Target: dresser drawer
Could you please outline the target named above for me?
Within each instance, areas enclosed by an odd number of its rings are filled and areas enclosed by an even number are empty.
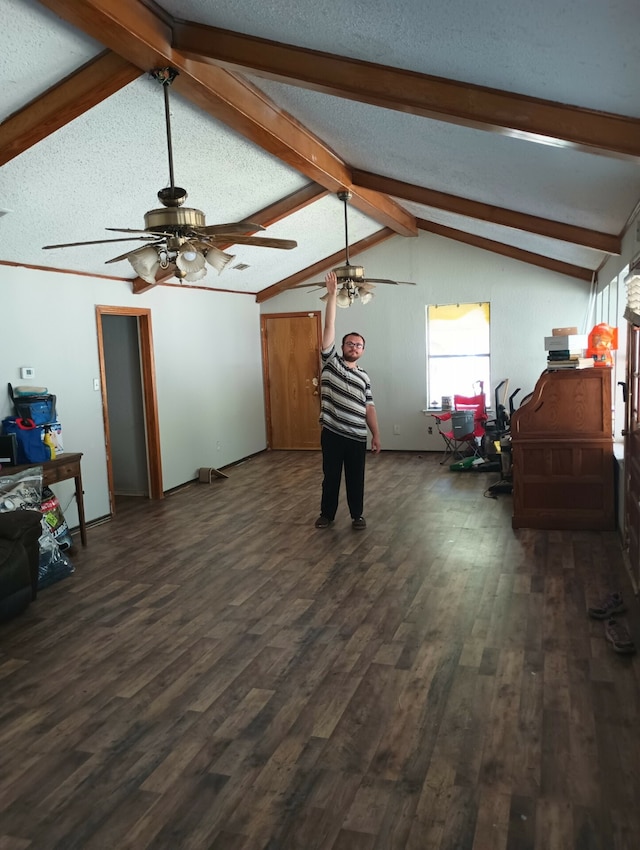
[[[70,461],[58,465],[52,468],[44,468],[43,473],[43,482],[46,486],[65,480],[79,476],[80,466],[79,461]]]

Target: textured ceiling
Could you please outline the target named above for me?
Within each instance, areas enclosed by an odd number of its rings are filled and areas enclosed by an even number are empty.
[[[500,0],[479,4],[406,0],[399,6],[389,0],[163,0],[159,2],[0,0],[12,13],[4,16],[3,50],[0,54],[0,149],[9,147],[17,116],[38,114],[33,100],[57,91],[62,81],[107,49],[130,64],[130,81],[94,102],[78,89],[78,111],[49,133],[50,116],[31,132],[36,141],[3,158],[0,176],[1,261],[135,279],[127,260],[105,266],[105,261],[138,245],[132,242],[42,251],[43,244],[117,238],[104,228],[143,228],[145,211],[160,206],[155,193],[169,183],[162,88],[145,73],[173,19],[198,23],[316,51],[630,118],[640,138],[640,52],[637,48],[640,22],[637,0],[574,0],[558,4],[557,0]],[[294,251],[234,246],[228,249],[237,259],[219,276],[212,271],[198,285],[256,294],[288,278],[318,280],[323,261],[344,250],[343,210],[334,193],[341,183],[357,191],[367,174],[392,179],[387,189],[367,187],[349,208],[350,244],[374,235],[396,216],[401,233],[407,221],[463,241],[471,237],[488,250],[497,243],[525,262],[559,261],[586,279],[608,256],[592,234],[618,239],[640,200],[640,156],[589,152],[513,132],[510,115],[501,134],[439,115],[428,117],[378,105],[312,89],[306,81],[275,79],[260,66],[260,50],[254,49],[255,67],[233,70],[249,82],[254,112],[250,120],[234,117],[232,128],[225,112],[176,84],[170,95],[175,182],[188,190],[188,205],[203,210],[208,225],[248,218],[323,178],[313,170],[325,156],[336,165],[313,201],[272,222],[263,235],[297,240]],[[261,118],[260,93],[267,113],[275,106],[282,112],[269,127],[307,128],[297,153],[250,124]],[[405,187],[453,196],[476,207],[449,208],[431,195],[412,195]],[[186,62],[180,77],[212,68],[204,62]],[[494,208],[525,217],[500,221]],[[580,232],[557,231],[556,224],[571,225]]]

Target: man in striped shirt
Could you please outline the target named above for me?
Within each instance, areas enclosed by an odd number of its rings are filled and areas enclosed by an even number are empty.
[[[371,449],[375,454],[380,451],[380,437],[369,377],[357,364],[365,348],[365,339],[354,331],[343,337],[341,354],[335,348],[335,324],[337,300],[337,278],[333,271],[324,276],[327,292],[322,346],[321,407],[323,476],[321,512],[315,523],[316,528],[328,528],[333,521],[337,510],[342,472],[344,467],[347,501],[354,530],[367,528],[363,514],[365,464],[367,427],[372,433]]]

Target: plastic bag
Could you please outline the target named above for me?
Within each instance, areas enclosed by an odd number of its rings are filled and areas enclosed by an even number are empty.
[[[27,509],[40,510],[43,490],[42,482],[43,478],[42,467],[33,467],[9,476],[0,476],[0,511],[9,511]],[[39,539],[39,567],[38,588],[46,587],[73,573],[75,569],[69,560],[62,552],[44,516],[41,517],[41,535]]]
[[[59,581],[73,573],[75,569],[71,562],[61,550],[43,515],[42,522],[42,533],[39,539],[39,555],[38,590],[47,587]]]
[[[0,476],[0,512],[23,509],[30,509],[39,510],[42,496],[43,468],[36,466],[11,475]]]
[[[60,504],[56,496],[49,487],[44,486],[42,492],[42,500],[40,508],[44,518],[61,550],[65,551],[73,546],[73,541]]]

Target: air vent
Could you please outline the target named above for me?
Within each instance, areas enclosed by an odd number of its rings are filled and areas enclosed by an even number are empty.
[[[248,266],[250,265],[243,263],[239,263],[232,267],[234,270],[243,271],[250,267]]]

